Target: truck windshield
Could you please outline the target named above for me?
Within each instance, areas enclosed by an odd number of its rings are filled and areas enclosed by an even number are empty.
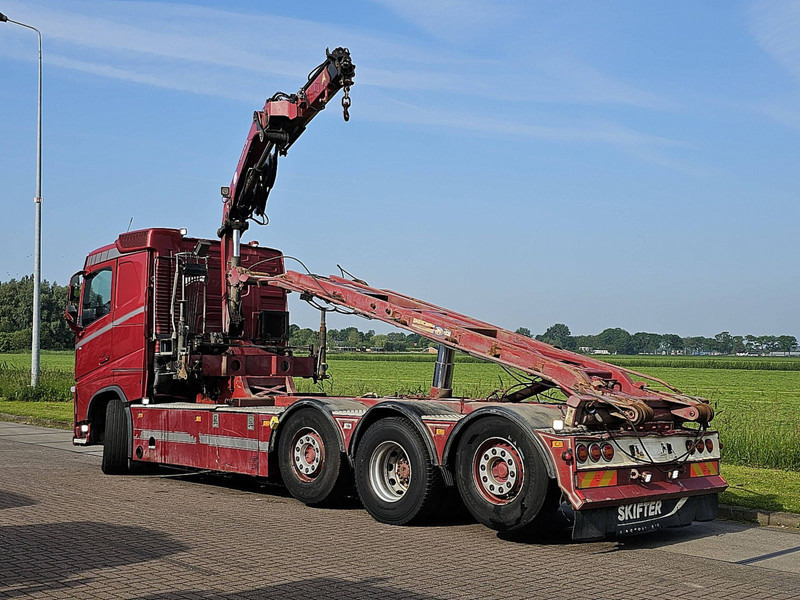
[[[96,320],[110,313],[111,303],[112,269],[108,268],[92,274],[86,278],[84,289],[81,318],[81,325],[85,327]]]

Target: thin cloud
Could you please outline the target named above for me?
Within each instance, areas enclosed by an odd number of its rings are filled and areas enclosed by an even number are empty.
[[[779,63],[791,73],[796,80],[800,81],[800,3],[794,1],[778,0],[760,0],[752,5],[750,12],[752,31],[759,45]]]
[[[642,161],[691,175],[708,175],[708,169],[664,153],[667,149],[685,148],[689,145],[683,141],[645,133],[613,123],[593,123],[582,127],[565,125],[558,126],[500,119],[483,114],[460,111],[448,111],[385,98],[369,105],[359,113],[359,119],[380,122],[392,122],[427,128],[443,128],[475,135],[503,136],[520,139],[535,139],[559,143],[591,143],[613,146]]]
[[[761,111],[779,123],[791,128],[800,129],[800,110],[797,109],[800,104],[800,99],[796,96],[792,99],[787,101],[781,100],[774,100],[760,104]]]
[[[495,118],[482,113],[445,110],[385,98],[379,103],[374,103],[369,111],[360,116],[366,120],[403,123],[422,126],[430,126],[492,134],[497,134],[567,142],[596,142],[630,147],[652,145],[667,147],[684,146],[684,142],[650,134],[645,134],[623,126],[607,123],[589,127],[557,126],[527,123],[523,120],[507,120]]]
[[[790,74],[796,84],[800,83],[800,3],[783,0],[760,0],[752,5],[749,12],[752,33],[760,47]],[[800,112],[797,99],[800,93],[796,86],[794,94],[761,102],[757,107],[759,111],[781,124],[793,128],[800,128]]]
[[[357,66],[357,85],[364,118],[378,121],[435,126],[488,135],[518,136],[562,142],[588,142],[619,146],[649,161],[678,168],[655,149],[676,146],[681,142],[639,132],[619,124],[597,119],[590,125],[569,123],[559,126],[536,124],[530,115],[532,105],[563,104],[623,105],[660,110],[672,109],[672,105],[656,95],[625,84],[576,59],[550,55],[520,55],[514,62],[486,56],[476,59],[408,37],[369,33],[313,21],[268,15],[252,15],[191,5],[142,2],[62,2],[55,6],[6,0],[7,11],[39,25],[46,38],[46,65],[159,88],[219,97],[250,104],[264,101],[264,82],[268,80],[292,92],[302,81],[300,75],[321,59],[319,48],[297,46],[297,39],[322,39],[350,46]],[[514,105],[513,113],[526,115],[522,121],[488,118],[480,112],[489,98],[495,107]],[[463,9],[460,26],[467,28],[489,5],[475,0],[475,11]],[[436,0],[419,19],[424,24],[438,12],[451,10],[447,0]],[[14,44],[3,44],[0,53],[18,58],[23,55]],[[402,4],[385,0],[395,10],[409,10],[420,3]],[[459,102],[455,110],[435,108]],[[382,101],[390,93],[390,103]]]
[[[436,38],[455,41],[480,33],[484,33],[509,19],[515,11],[510,3],[487,0],[372,0],[424,32]]]
[[[47,43],[62,59],[62,65],[106,76],[162,87],[213,94],[216,87],[203,81],[185,82],[191,64],[213,67],[225,75],[230,68],[241,72],[240,82],[253,74],[269,76],[283,85],[297,81],[297,75],[320,59],[319,49],[296,45],[297,39],[319,39],[349,45],[356,61],[358,85],[388,89],[455,93],[475,97],[496,97],[513,88],[516,98],[525,102],[628,105],[657,109],[669,108],[669,104],[656,96],[621,83],[578,60],[538,56],[519,69],[510,61],[463,55],[413,39],[383,33],[374,35],[343,27],[299,19],[266,15],[249,15],[197,6],[141,2],[61,2],[57,7],[7,0],[8,10],[37,23],[45,33]],[[141,72],[155,63],[165,76],[152,78]],[[482,76],[465,79],[465,74],[473,74],[478,67]],[[163,85],[163,78],[185,81],[178,86],[169,81]]]
[[[540,69],[565,86],[567,94],[573,97],[579,97],[597,104],[617,104],[659,110],[675,110],[676,104],[653,93],[639,89],[618,80],[574,58],[561,56],[559,57],[540,59]]]
[[[57,55],[48,56],[48,64],[60,67],[110,78],[166,89],[220,97],[245,102],[253,99],[253,95],[238,91],[241,88],[233,88],[211,82],[201,83],[192,78],[186,79],[176,79],[171,74],[159,75],[152,72],[138,72],[134,70],[118,68],[113,66],[77,60]]]

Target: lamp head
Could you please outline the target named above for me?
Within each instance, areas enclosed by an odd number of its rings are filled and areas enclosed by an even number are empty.
[[[6,22],[8,21],[8,17],[2,13],[0,13],[0,22]]]

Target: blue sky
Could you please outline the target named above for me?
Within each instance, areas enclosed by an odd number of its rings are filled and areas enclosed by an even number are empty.
[[[337,262],[374,285],[396,289],[512,329],[523,325],[538,333],[554,322],[566,322],[574,333],[595,333],[606,327],[697,336],[720,332],[799,335],[800,266],[798,180],[800,117],[800,3],[785,0],[669,2],[382,0],[349,3],[0,1],[0,11],[41,28],[44,36],[44,277],[64,283],[90,250],[113,240],[134,217],[134,227],[187,226],[191,235],[213,237],[220,220],[219,186],[229,184],[253,113],[275,90],[295,91],[330,46],[349,46],[357,67],[350,123],[343,123],[337,101],[316,119],[282,162],[269,206],[270,226],[249,231],[246,236],[303,259],[316,273],[333,273]],[[4,212],[0,280],[32,271],[36,70],[34,33],[0,23],[0,187]],[[315,313],[294,304],[296,322],[313,326]],[[338,320],[331,325],[384,329],[362,320]]]

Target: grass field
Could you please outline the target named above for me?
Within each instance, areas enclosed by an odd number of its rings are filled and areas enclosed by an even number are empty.
[[[723,496],[723,502],[770,509],[800,511],[800,370],[793,365],[800,363],[797,359],[686,357],[615,357],[610,360],[665,380],[688,393],[709,398],[718,408],[714,426],[719,429],[723,445],[723,474],[729,477],[733,488]],[[73,353],[43,353],[42,386],[33,394],[28,386],[30,356],[23,354],[0,355],[0,413],[48,419],[56,423],[70,424],[72,417],[69,388],[72,383]],[[384,395],[425,393],[430,385],[434,357],[425,355],[330,355],[329,362],[332,379],[325,384],[326,393],[341,395],[361,395],[369,393]],[[498,366],[466,358],[456,362],[454,374],[455,394],[468,397],[480,397],[512,384],[513,380]],[[301,392],[319,389],[307,380],[297,380]],[[738,364],[735,368],[719,368],[729,362]],[[639,363],[656,360],[656,367]],[[741,369],[740,365],[763,365]]]
[[[74,356],[73,352],[43,352],[41,356],[39,385],[35,388],[30,388],[30,354],[0,354],[0,399],[12,401],[45,402],[71,402],[72,398],[70,388],[74,382],[73,378]]]
[[[9,415],[13,417],[19,417],[20,420],[27,419],[34,423],[45,422],[49,425],[60,426],[71,429],[73,418],[73,407],[71,402],[54,402],[42,401],[36,402],[8,400],[0,399],[0,414]]]
[[[726,480],[730,487],[720,495],[720,503],[767,510],[800,513],[800,472],[774,469],[757,468],[723,463],[721,469],[721,474]]]
[[[74,366],[74,352],[70,351],[42,351],[40,359],[42,369],[50,369],[72,373]],[[8,353],[6,354],[0,354],[0,365],[13,368],[30,369],[31,357],[30,353]]]

